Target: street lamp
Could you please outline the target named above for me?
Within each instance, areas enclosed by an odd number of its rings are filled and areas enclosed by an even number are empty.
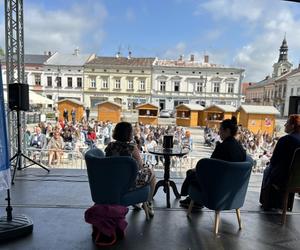
[[[57,104],[59,100],[59,90],[60,86],[58,85],[61,85],[61,79],[59,79],[61,72],[61,70],[59,66],[57,69],[56,83],[57,87]]]

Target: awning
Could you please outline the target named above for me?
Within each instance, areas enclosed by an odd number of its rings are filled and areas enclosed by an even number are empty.
[[[46,97],[29,90],[29,104],[32,105],[38,105],[36,104],[46,105],[50,104],[53,105],[54,103],[54,101]],[[8,92],[4,91],[4,101],[7,102],[7,93]]]

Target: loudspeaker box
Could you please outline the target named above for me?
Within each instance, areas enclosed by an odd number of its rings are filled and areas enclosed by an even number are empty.
[[[15,83],[11,84],[8,84],[9,96],[9,108],[12,110],[28,111],[29,109],[29,86],[28,84],[24,84]]]

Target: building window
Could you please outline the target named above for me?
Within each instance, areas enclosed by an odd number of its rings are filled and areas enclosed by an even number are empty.
[[[91,78],[90,87],[92,88],[96,88],[96,78]]]
[[[52,78],[53,77],[49,76],[47,78],[47,85],[48,87],[52,87]]]
[[[128,89],[132,90],[133,88],[133,80],[128,80]]]
[[[220,83],[219,82],[215,82],[213,85],[213,92],[215,93],[219,93],[220,91]]]
[[[56,79],[57,87],[61,88],[62,86],[62,81],[61,77],[57,76],[59,77],[56,77]]]
[[[297,96],[300,96],[300,87],[298,87],[297,90]]]
[[[106,79],[102,79],[102,88],[104,89],[108,89],[108,80]]]
[[[233,93],[234,91],[234,83],[228,83],[227,88],[227,92],[229,93]]]
[[[121,83],[120,79],[116,79],[115,82],[115,89],[120,89],[121,87]]]
[[[82,78],[77,78],[77,88],[82,88]]]
[[[289,95],[293,96],[294,92],[293,94],[294,90],[295,89],[291,88],[291,94]]]
[[[160,81],[160,91],[166,91],[166,82],[164,81]]]
[[[174,90],[175,92],[179,92],[180,90],[180,82],[176,81],[175,83],[174,81]]]
[[[40,86],[41,84],[41,75],[39,74],[34,74],[34,82],[36,86]]]
[[[140,90],[145,90],[145,80],[140,80],[140,87],[139,85],[140,89],[139,87]]]
[[[68,77],[67,80],[67,84],[68,88],[72,88],[72,77]]]
[[[196,82],[196,89],[195,87],[196,92],[203,92],[203,82]]]
[[[286,91],[287,85],[285,84],[283,88],[283,98],[287,97],[286,96]]]

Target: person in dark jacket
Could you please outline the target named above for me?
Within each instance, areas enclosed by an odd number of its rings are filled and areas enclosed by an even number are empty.
[[[232,117],[231,119],[226,119],[221,122],[219,133],[223,143],[217,143],[216,147],[211,156],[211,158],[234,162],[242,162],[246,160],[246,152],[241,145],[235,138],[238,129],[236,117]],[[196,168],[188,170],[186,174],[186,177],[182,185],[181,192],[181,196],[187,196],[189,187],[191,184],[199,186],[196,176]],[[180,201],[180,206],[184,207],[188,207],[191,200],[189,196],[185,199]],[[194,203],[194,207],[202,208],[203,206],[200,204]]]
[[[260,202],[264,210],[269,210],[273,208],[282,208],[283,204],[283,192],[280,192],[286,187],[288,180],[289,168],[291,164],[295,150],[300,147],[300,115],[293,114],[295,115],[290,115],[285,125],[285,131],[287,134],[279,139],[276,145],[271,158],[269,166],[265,169],[262,184],[260,198]]]

